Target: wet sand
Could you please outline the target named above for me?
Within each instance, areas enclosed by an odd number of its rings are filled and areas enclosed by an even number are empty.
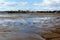
[[[26,14],[23,15],[22,13],[21,15],[15,17],[15,16],[14,17],[7,17],[5,16],[5,17],[2,17],[0,18],[0,22],[3,21],[8,22],[4,20],[10,20],[10,21],[8,21],[9,22],[9,24],[7,24],[3,26],[2,24],[0,23],[0,40],[60,40],[60,17],[56,15],[42,15],[41,16],[39,15],[37,16],[37,15],[33,15],[31,16],[31,14],[29,14],[27,17]],[[36,17],[40,17],[40,18],[43,17],[44,18],[44,17],[54,17],[52,18],[53,20],[48,20],[48,21],[43,20],[44,22],[42,24],[41,23],[39,24],[39,22],[38,22],[40,19],[38,19],[37,23],[34,23],[31,21],[32,19],[31,18],[33,17],[33,18],[36,18],[32,20],[37,20]],[[28,23],[26,23],[23,21],[25,24],[22,23],[21,26],[19,26],[20,24],[14,21],[13,20],[18,20],[18,19],[21,21],[22,21],[21,18],[25,19],[26,21],[28,21]],[[14,22],[13,25],[12,24],[10,25],[10,22],[12,20]],[[15,23],[19,24],[19,25],[16,25]],[[59,17],[59,18],[56,18],[56,17]],[[33,23],[33,24],[30,24],[30,23]],[[38,23],[39,25],[37,25]],[[39,26],[42,25],[42,26]],[[15,18],[13,19],[13,18]],[[12,19],[10,20],[10,19]],[[25,15],[25,16],[24,15]],[[28,19],[27,18],[28,18]],[[29,18],[30,18],[30,19]],[[2,19],[3,19],[3,20]],[[19,22],[19,21],[18,21]],[[51,24],[51,25],[50,25]]]
[[[51,33],[43,33],[41,36],[46,40],[60,40],[60,25],[56,25],[58,26],[54,26],[54,27],[50,29],[49,27],[49,31],[53,32]],[[38,34],[39,34],[39,33],[38,32]]]
[[[60,25],[55,27],[51,28],[46,29],[48,28],[43,28],[41,29],[45,31],[46,32],[41,31],[43,32],[31,32],[33,31],[27,32],[17,32],[14,30],[15,31],[11,30],[4,30],[1,32],[0,33],[0,40],[60,40]]]

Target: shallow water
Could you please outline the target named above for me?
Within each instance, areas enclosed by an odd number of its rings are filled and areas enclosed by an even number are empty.
[[[20,15],[16,14],[14,15],[12,14],[8,15],[10,14],[6,15],[7,14],[3,15],[0,15],[0,28],[1,26],[0,31],[0,35],[1,33],[1,32],[6,31],[4,32],[8,32],[3,35],[7,37],[4,39],[9,39],[10,38],[11,39],[15,37],[22,38],[26,38],[30,37],[37,38],[43,40],[45,40],[39,35],[35,33],[43,33],[41,32],[45,33],[49,32],[50,33],[49,31],[46,31],[43,29],[40,28],[49,28],[54,26],[55,25],[60,25],[60,16],[50,15],[52,16],[48,15],[41,15],[43,16],[38,15],[24,14],[18,14]],[[10,30],[10,32],[8,31],[6,30]],[[4,38],[3,36],[2,40]],[[58,19],[56,18],[59,17]],[[17,16],[16,17],[16,15],[17,15]],[[25,15],[25,16],[24,17],[24,15]],[[28,15],[28,16],[27,17],[27,15]],[[4,31],[2,31],[2,30],[3,30]]]

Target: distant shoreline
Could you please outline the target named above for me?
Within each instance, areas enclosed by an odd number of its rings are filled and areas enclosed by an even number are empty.
[[[23,11],[19,10],[17,11],[0,11],[0,13],[60,13],[60,9],[59,11],[25,11],[21,10]]]

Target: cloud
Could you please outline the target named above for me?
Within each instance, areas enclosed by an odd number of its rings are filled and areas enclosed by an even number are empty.
[[[0,6],[1,4],[7,6],[12,6],[17,5],[15,6],[20,5],[22,5],[20,6],[25,5],[28,3],[26,2],[2,2],[1,1]]]
[[[0,10],[15,10],[16,9],[16,10],[21,6],[25,6],[28,2],[23,1],[25,2],[23,2],[19,1],[21,2],[12,1],[14,2],[9,2],[5,0],[0,0]],[[16,7],[17,7],[18,8],[16,8]]]
[[[39,3],[35,3],[32,5],[38,6],[42,6],[43,8],[41,9],[48,10],[59,10],[60,8],[60,0],[43,0],[43,2]]]
[[[42,6],[47,6],[52,5],[56,5],[60,4],[60,0],[43,0],[43,2],[41,3],[36,3],[33,5]]]
[[[20,6],[25,5],[28,3],[26,2],[4,2],[4,5],[7,6],[12,6],[17,5],[15,6],[20,5],[22,5]]]
[[[29,9],[27,10],[60,10],[60,0],[44,0],[41,2],[35,2],[31,3],[33,2],[30,3],[29,1],[22,1],[18,2],[14,1],[13,2],[4,0],[0,0],[0,10],[16,10],[14,9],[18,10],[21,9],[25,10]],[[35,1],[36,1],[37,0],[35,0]]]

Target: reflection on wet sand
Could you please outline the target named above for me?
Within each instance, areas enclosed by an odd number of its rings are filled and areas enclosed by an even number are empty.
[[[54,40],[53,38],[55,38],[56,37],[57,38],[57,37],[60,37],[60,36],[57,35],[60,35],[60,34],[57,33],[55,33],[56,31],[58,32],[60,29],[57,31],[57,29],[56,28],[58,28],[58,27],[55,27],[56,25],[60,25],[60,16],[55,16],[53,15],[53,16],[48,15],[48,16],[44,16],[44,17],[33,17],[32,18],[30,17],[30,18],[28,17],[28,18],[22,18],[23,17],[19,18],[20,17],[20,14],[17,19],[9,19],[9,18],[8,19],[5,17],[5,19],[3,18],[0,19],[0,40],[44,40],[47,39],[47,40],[50,40],[51,39]],[[51,34],[52,38],[50,37]],[[4,19],[2,20],[2,19]],[[43,16],[43,15],[42,16]],[[59,28],[60,28],[60,27]],[[54,30],[55,30],[55,31]],[[54,32],[54,33],[53,33]],[[54,36],[55,35],[55,36]]]

